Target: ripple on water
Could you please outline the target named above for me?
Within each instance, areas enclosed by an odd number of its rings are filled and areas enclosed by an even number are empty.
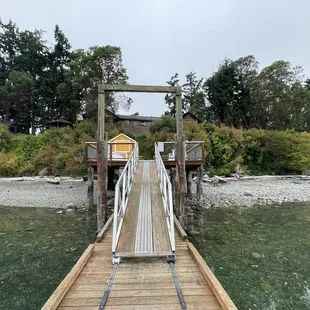
[[[310,310],[310,293],[309,289],[310,277],[310,227],[309,223],[310,213],[310,204],[286,203],[278,207],[271,206],[246,209],[242,208],[212,208],[198,212],[189,219],[188,225],[189,231],[196,232],[191,237],[193,242],[235,303],[239,310],[258,309],[265,310],[273,309],[278,310]]]
[[[90,236],[94,234],[96,227],[95,218],[85,218],[81,221],[81,213],[71,215],[63,214],[57,214],[55,209],[19,208],[14,208],[0,207],[0,309],[15,309],[19,308],[32,310],[41,308],[42,306],[64,277],[69,271],[91,241]]]

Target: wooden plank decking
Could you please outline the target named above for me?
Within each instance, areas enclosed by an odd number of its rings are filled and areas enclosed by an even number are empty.
[[[140,260],[129,260],[121,263],[117,272],[105,309],[140,310],[144,309],[151,310],[160,309],[164,310],[181,309],[172,277],[167,263],[163,259],[155,258]],[[111,252],[112,230],[111,228],[103,236],[102,240],[90,247],[90,253],[86,253],[86,258],[82,265],[75,266],[41,310],[55,309],[64,310],[98,310],[102,298],[112,269],[112,256]],[[216,310],[220,309],[231,310],[237,309],[224,290],[191,243],[182,239],[176,229],[176,269],[188,310],[197,309]]]

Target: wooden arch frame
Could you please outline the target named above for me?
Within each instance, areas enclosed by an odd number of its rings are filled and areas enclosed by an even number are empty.
[[[169,86],[131,85],[119,84],[100,84],[98,87],[98,117],[97,154],[98,194],[98,213],[97,211],[98,230],[100,230],[103,225],[107,220],[107,196],[106,192],[107,184],[107,160],[106,147],[107,139],[105,133],[105,96],[106,92],[125,92],[160,93],[174,93],[176,96],[176,120],[177,134],[175,138],[176,162],[176,181],[175,198],[177,215],[182,226],[185,224],[185,206],[184,202],[185,198],[185,165],[184,142],[182,108],[182,89],[179,85],[175,87]]]

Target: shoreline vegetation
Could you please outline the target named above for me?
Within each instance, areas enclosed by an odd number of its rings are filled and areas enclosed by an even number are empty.
[[[206,122],[200,123],[193,121],[185,121],[184,126],[185,138],[189,141],[205,141],[206,161],[203,168],[210,175],[227,176],[232,174],[243,175],[292,175],[307,174],[310,169],[310,133],[291,130],[282,131],[254,129],[238,129],[227,127],[219,127]],[[13,134],[9,132],[7,126],[0,125],[0,177],[29,176],[40,175],[81,176],[85,174],[87,169],[85,162],[85,141],[96,141],[96,124],[86,121],[76,125],[74,129],[70,128],[51,129],[39,135]],[[173,117],[167,115],[152,124],[150,136],[125,133],[135,139],[139,144],[140,155],[147,159],[152,159],[154,152],[154,143],[158,141],[173,141],[175,126]],[[109,138],[113,138],[123,130],[108,124],[107,129]]]

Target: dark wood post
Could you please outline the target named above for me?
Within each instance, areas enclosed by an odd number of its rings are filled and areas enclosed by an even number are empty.
[[[187,181],[187,197],[190,198],[192,197],[192,174],[193,174],[192,170],[188,170],[186,173],[187,177],[186,175]]]
[[[98,100],[98,122],[97,145],[97,188],[98,186],[97,193],[98,198],[97,207],[97,227],[98,233],[103,226],[106,220],[107,206],[107,157],[105,145],[105,133],[104,129],[105,117],[105,92],[99,93]]]
[[[186,189],[185,182],[185,138],[183,132],[183,126],[182,103],[182,91],[181,87],[177,87],[176,92],[176,117],[177,137],[177,141],[175,146],[176,152],[175,156],[176,156],[177,180],[177,189],[176,193],[178,196],[178,200],[177,210],[179,210],[179,219],[180,223],[184,228],[185,224],[185,187]]]
[[[93,211],[94,205],[94,171],[93,167],[89,166],[88,169],[88,189],[87,193],[88,201],[88,206],[87,208],[88,212],[91,211]]]
[[[196,190],[197,200],[199,201],[201,198],[202,190],[202,186],[203,170],[203,165],[202,165],[198,167],[197,172],[196,184],[197,184]]]
[[[176,167],[174,175],[175,178],[174,183],[174,188],[175,206],[176,215],[179,219],[180,213],[180,190],[179,179],[180,181],[179,174],[179,143],[178,136],[176,135],[174,136],[175,140],[174,143],[175,157]]]

